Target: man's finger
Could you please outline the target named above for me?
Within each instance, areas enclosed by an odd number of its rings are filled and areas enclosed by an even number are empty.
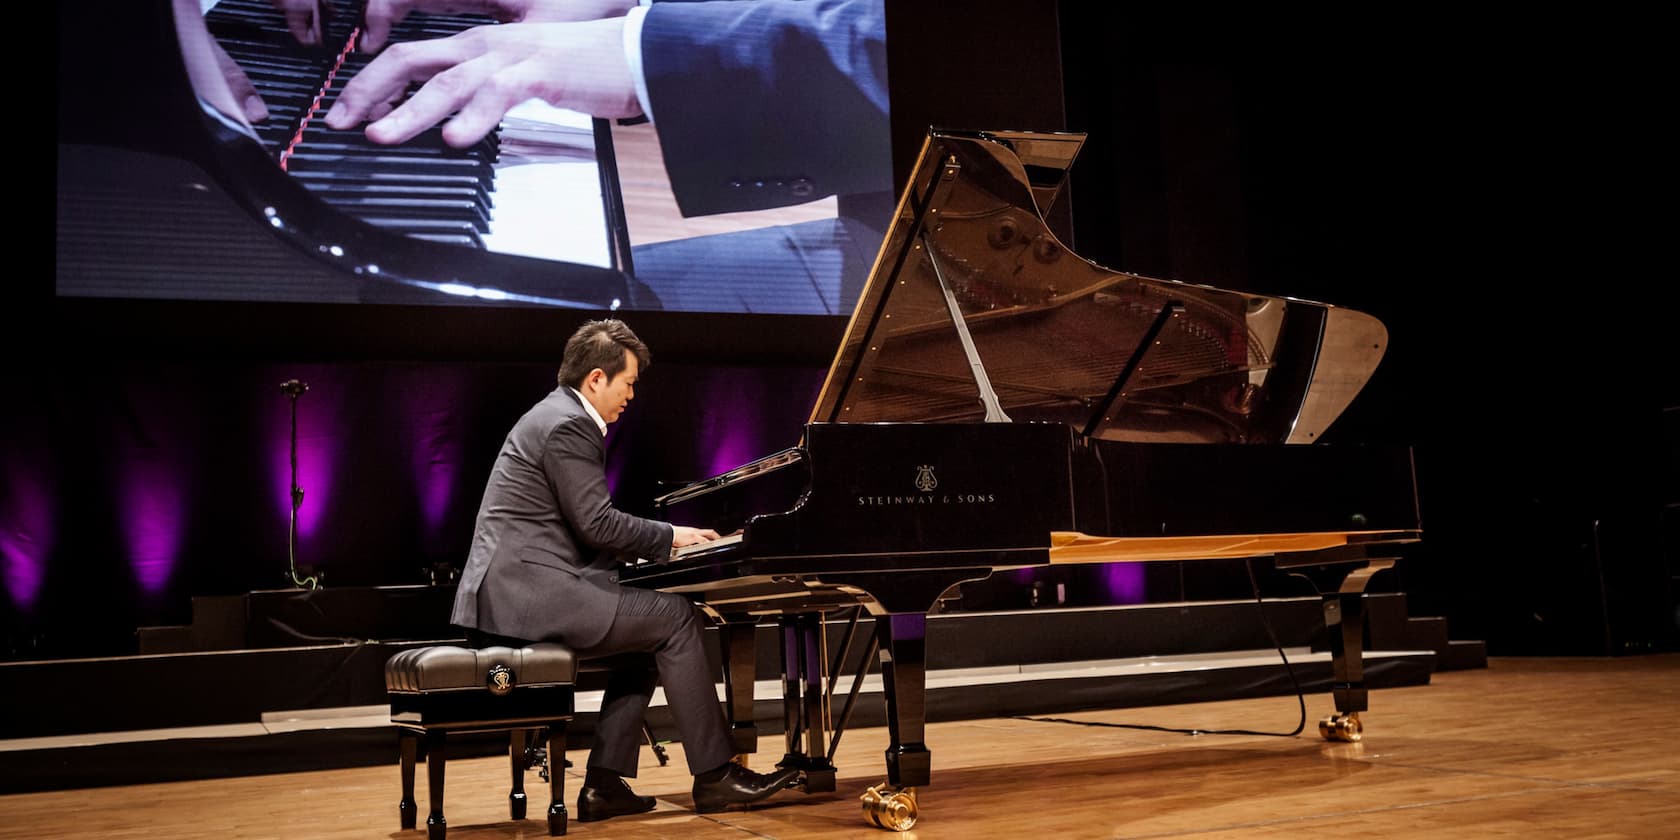
[[[411,83],[425,80],[469,57],[467,41],[450,38],[396,45],[369,63],[343,89],[325,118],[330,127],[342,130],[351,128],[371,118],[376,108],[400,100]]]
[[[212,42],[216,60],[228,85],[230,91],[248,122],[259,122],[267,119],[269,112],[258,90],[243,69],[225,50],[218,42]]]
[[[471,88],[471,96],[443,128],[442,136],[449,145],[458,148],[466,148],[477,142],[497,127],[509,109],[531,96],[518,81],[518,74],[505,72],[497,73],[486,67],[477,70],[476,76],[483,80]],[[480,59],[470,64],[491,64],[487,59]]]
[[[285,12],[288,29],[295,39],[301,44],[315,46],[321,43],[319,20],[313,9],[305,8],[288,7]]]
[[[383,49],[387,42],[393,24],[403,19],[406,15],[410,4],[394,0],[369,0],[364,11],[364,30],[358,47],[362,52],[373,53]]]
[[[425,131],[468,105],[486,84],[490,76],[489,62],[473,59],[438,73],[387,116],[369,125],[366,134],[374,142],[384,144],[401,143]],[[446,133],[446,140],[457,146],[466,147],[481,138],[495,125],[494,121],[475,136],[466,137],[483,118],[475,115],[450,138]],[[483,91],[484,95],[494,96],[493,91]]]

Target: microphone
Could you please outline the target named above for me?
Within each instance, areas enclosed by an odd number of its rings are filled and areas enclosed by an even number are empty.
[[[308,384],[294,378],[280,384],[279,388],[282,393],[294,399],[298,398],[302,393],[308,390]]]

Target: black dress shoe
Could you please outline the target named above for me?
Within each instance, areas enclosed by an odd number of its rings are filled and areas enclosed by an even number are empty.
[[[588,822],[608,819],[614,817],[651,811],[657,803],[653,797],[636,795],[622,779],[617,779],[612,783],[595,786],[586,785],[580,789],[577,804],[577,821]]]
[[[731,806],[751,804],[765,799],[786,788],[799,777],[798,769],[786,769],[767,774],[756,773],[737,763],[729,762],[720,778],[710,781],[694,780],[693,795],[696,811],[700,813],[713,813],[725,810]]]

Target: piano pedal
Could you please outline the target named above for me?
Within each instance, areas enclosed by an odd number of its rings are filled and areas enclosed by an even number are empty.
[[[867,820],[878,827],[893,831],[907,831],[914,826],[918,818],[918,806],[915,786],[898,787],[884,782],[879,785],[868,788],[860,798],[863,811]]]
[[[1320,720],[1319,725],[1319,730],[1322,737],[1327,740],[1332,741],[1353,743],[1361,740],[1363,728],[1357,712],[1343,714],[1339,713],[1330,715]]]
[[[524,766],[527,771],[533,767],[538,768],[539,778],[544,782],[550,781],[550,772],[547,748],[538,746],[526,747],[524,762]],[[563,768],[570,768],[574,765],[569,758],[563,761]]]
[[[786,783],[786,789],[798,789],[807,794],[828,793],[837,790],[837,772],[832,763],[823,758],[812,758],[796,753],[787,753],[775,766],[776,770],[796,769],[799,773]]]
[[[663,767],[668,765],[669,761],[669,756],[663,744],[656,739],[651,728],[644,723],[643,732],[645,739],[652,749],[658,761],[659,766]]]
[[[546,747],[536,746],[527,746],[524,755],[524,767],[527,771],[534,767],[538,768],[540,778],[544,781],[548,781],[547,752]]]

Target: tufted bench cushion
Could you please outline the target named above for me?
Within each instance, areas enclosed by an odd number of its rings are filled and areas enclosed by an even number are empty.
[[[573,713],[577,658],[567,646],[551,643],[536,643],[520,647],[496,646],[477,649],[445,645],[414,648],[392,655],[384,669],[392,722],[399,727],[403,794],[399,809],[402,829],[415,828],[416,814],[413,792],[418,740],[424,737],[430,807],[427,823],[429,840],[445,840],[446,825],[442,811],[446,733],[508,731],[513,787],[509,797],[512,819],[525,819],[526,801],[522,779],[526,766],[526,741],[532,729],[548,730],[548,753],[554,769],[550,774],[551,802],[547,817],[550,836],[566,834],[568,814],[563,803],[563,772],[566,726]]]
[[[574,683],[577,669],[576,659],[571,650],[560,644],[540,643],[520,648],[492,647],[477,650],[451,646],[438,646],[408,649],[393,655],[384,666],[388,692],[413,693],[487,688],[487,674],[496,666],[505,666],[512,672],[516,686],[536,686]]]

